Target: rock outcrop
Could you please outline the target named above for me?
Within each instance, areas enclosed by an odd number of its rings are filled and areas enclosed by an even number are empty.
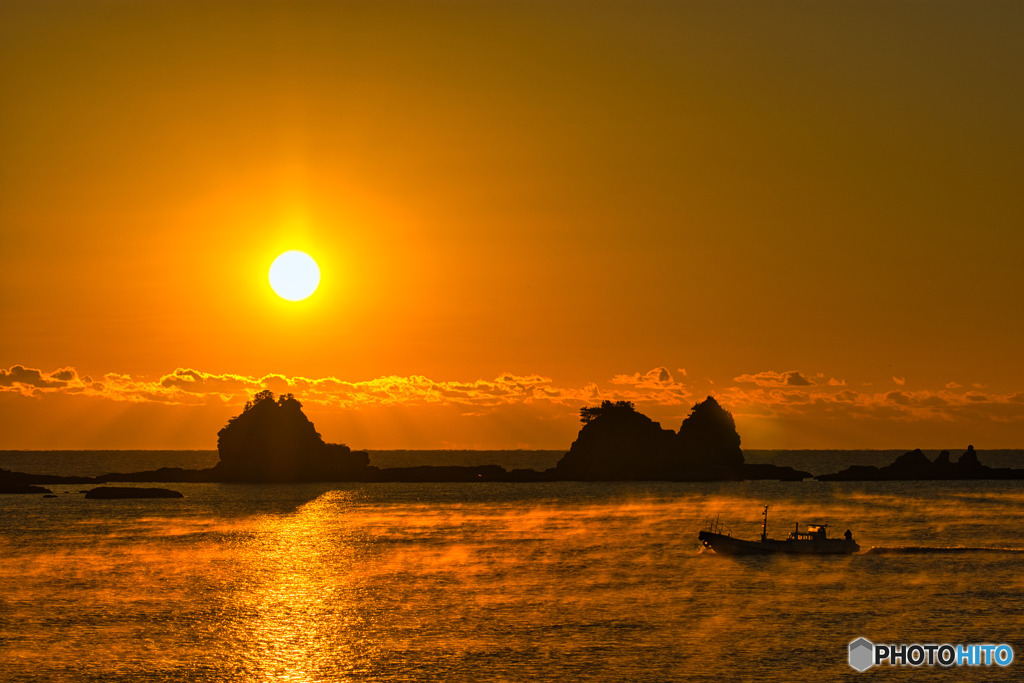
[[[301,409],[301,404],[292,395],[286,395],[275,401],[273,392],[264,391],[257,394],[240,415],[233,418],[218,434],[219,463],[211,470],[211,479],[217,481],[263,482],[328,481],[364,480],[370,477],[368,453],[354,452],[345,445],[325,443]]]
[[[512,482],[665,480],[672,481],[705,481],[758,479],[799,480],[812,475],[789,467],[745,463],[733,417],[711,397],[695,405],[676,433],[637,411],[632,403],[605,401],[599,406],[581,409],[582,429],[556,467],[542,472],[520,469],[509,472],[496,465],[468,467],[436,466],[381,468],[370,466],[368,453],[325,442],[290,394],[276,399],[271,391],[260,392],[218,434],[219,463],[214,467],[202,470],[171,468],[129,473],[112,473],[96,477],[62,477],[9,473],[7,483],[20,485],[42,483],[173,482],[241,482],[264,483],[313,482],[467,482],[471,481]],[[136,493],[144,489],[125,489]]]
[[[959,480],[982,479],[1024,479],[1024,469],[1002,468],[993,468],[981,464],[973,446],[969,446],[957,462],[951,463],[949,451],[942,451],[933,462],[919,449],[907,452],[900,456],[891,464],[880,468],[875,466],[855,465],[837,473],[821,475],[816,478],[822,481],[878,481],[901,480]]]
[[[600,480],[654,480],[699,481],[758,479],[798,480],[810,477],[809,473],[768,464],[750,465],[744,463],[740,440],[732,415],[711,396],[694,406],[677,434],[635,410],[633,403],[604,401],[600,407],[588,407],[581,410],[581,420],[584,424],[569,451],[548,474],[557,479]]]
[[[742,479],[744,460],[740,446],[741,440],[731,413],[722,408],[713,397],[709,396],[702,402],[694,405],[689,416],[683,420],[676,438],[677,447],[682,460],[682,471],[688,480],[709,480]]]
[[[55,475],[35,474],[16,472],[0,468],[0,492],[13,493],[19,492],[28,493],[39,493],[45,491],[30,490],[26,488],[36,484],[67,484],[90,483],[96,480],[90,477],[82,477]],[[15,491],[19,488],[26,489],[21,491]]]
[[[143,471],[128,473],[110,473],[98,476],[94,479],[97,483],[116,482],[186,482],[197,483],[218,481],[215,469],[211,468],[199,470],[194,470],[175,467],[165,467],[154,470]]]
[[[4,469],[0,469],[0,494],[52,494],[52,491],[44,487],[32,485],[30,482],[34,480],[34,476],[21,473],[13,472]]]
[[[554,468],[553,473],[558,479],[597,480],[643,480],[672,478],[678,467],[675,433],[635,410],[634,403],[605,401],[598,407],[581,409],[581,420],[584,424],[569,450]]]

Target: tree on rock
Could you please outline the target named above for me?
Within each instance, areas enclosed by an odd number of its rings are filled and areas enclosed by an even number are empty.
[[[613,402],[605,399],[599,407],[585,407],[580,410],[580,419],[582,423],[588,424],[595,419],[603,415],[613,417],[617,414],[628,418],[629,414],[636,413],[635,404],[629,401],[621,401]]]
[[[689,416],[682,422],[676,440],[687,471],[693,479],[721,479],[740,478],[744,460],[740,444],[741,440],[730,412],[722,408],[713,397],[708,396],[704,401],[694,405]]]
[[[258,393],[246,405],[242,413],[230,419],[228,423],[218,434],[219,463],[215,468],[224,479],[230,481],[326,481],[359,478],[370,462],[366,452],[353,452],[345,445],[326,444],[302,411],[301,403],[290,394],[284,395],[275,401],[273,392],[266,390]]]

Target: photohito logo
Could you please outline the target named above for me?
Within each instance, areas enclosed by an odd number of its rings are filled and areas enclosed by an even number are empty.
[[[886,663],[890,666],[933,666],[937,664],[944,667],[957,666],[1008,666],[1013,660],[1013,648],[1006,644],[875,644],[865,638],[861,637],[849,643],[849,665],[861,673],[873,666]]]

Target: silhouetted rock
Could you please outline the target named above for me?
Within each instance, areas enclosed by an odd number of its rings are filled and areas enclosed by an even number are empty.
[[[56,475],[44,475],[15,472],[4,469],[0,469],[0,493],[4,487],[9,487],[26,486],[38,484],[69,484],[92,483],[96,480],[89,477],[76,477]],[[27,492],[40,492],[38,491],[24,491]]]
[[[0,484],[144,482],[334,482],[338,481],[391,482],[539,482],[573,480],[659,480],[696,481],[754,479],[800,480],[811,475],[789,467],[745,463],[732,416],[711,397],[694,406],[676,434],[635,410],[633,403],[604,401],[600,406],[583,408],[580,412],[583,425],[577,438],[555,468],[541,472],[519,468],[509,472],[496,465],[471,467],[431,466],[380,469],[369,465],[368,453],[351,451],[346,445],[325,444],[292,395],[285,395],[276,401],[272,392],[262,391],[218,433],[219,462],[215,467],[202,470],[170,468],[128,473],[111,473],[96,477],[67,477],[0,472]],[[125,489],[136,493],[144,489]]]
[[[916,449],[900,456],[888,467],[897,472],[906,472],[910,473],[918,471],[923,471],[930,470],[932,463],[920,449]]]
[[[981,465],[981,464],[973,445],[969,445],[966,452],[964,452],[956,463],[956,467],[963,472],[969,472],[978,471],[985,466]]]
[[[1024,479],[1024,469],[1000,468],[992,468],[981,464],[972,445],[967,450],[955,464],[950,463],[949,451],[943,451],[933,462],[919,449],[905,453],[897,458],[892,464],[882,467],[855,465],[837,473],[821,475],[816,478],[823,481],[873,481],[896,480],[955,480],[978,479]]]
[[[683,420],[676,438],[677,446],[682,457],[682,472],[687,479],[702,480],[742,479],[744,460],[740,446],[741,440],[731,413],[723,409],[713,397],[709,396],[702,402],[694,405],[689,416]]]
[[[364,452],[354,452],[345,445],[326,444],[301,409],[301,405],[292,395],[286,395],[275,401],[273,392],[264,391],[257,394],[240,415],[233,418],[218,434],[219,463],[210,472],[213,481],[273,482],[366,480],[368,476],[369,455]]]
[[[99,487],[90,490],[85,494],[85,498],[92,499],[140,499],[163,498],[183,498],[184,496],[179,492],[167,489],[157,488],[115,487]]]
[[[772,465],[748,465],[744,463],[739,437],[731,414],[722,408],[714,398],[708,397],[705,401],[694,405],[689,416],[683,421],[678,435],[636,411],[633,403],[604,401],[600,407],[588,407],[581,410],[582,427],[576,440],[554,469],[546,473],[557,479],[598,480],[657,480],[698,481],[752,479],[774,479],[799,480],[812,475],[791,468]]]
[[[192,470],[174,467],[166,467],[155,470],[128,473],[111,473],[102,475],[95,478],[97,483],[116,482],[162,482],[166,483],[179,482],[187,482],[196,483],[218,481],[216,472],[214,468],[199,470]]]
[[[538,482],[557,481],[554,468],[544,471],[540,471],[529,469],[518,468],[510,471],[504,476],[503,481],[512,482]]]
[[[812,477],[811,473],[793,468],[788,466],[781,466],[765,463],[744,463],[739,470],[741,479],[746,480],[770,480],[793,481],[800,481],[807,478]]]
[[[0,494],[51,494],[52,490],[39,486],[10,482],[4,482],[0,481]]]
[[[584,424],[569,450],[554,467],[554,475],[560,479],[593,480],[634,480],[671,479],[678,469],[679,460],[675,447],[675,432],[661,428],[659,423],[636,411],[633,403],[624,401],[604,401],[600,407],[586,407],[581,410],[581,420]]]

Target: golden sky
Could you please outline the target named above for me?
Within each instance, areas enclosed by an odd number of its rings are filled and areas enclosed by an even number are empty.
[[[218,429],[261,387],[296,393],[326,439],[364,448],[567,448],[578,428],[577,409],[605,398],[625,398],[674,429],[695,402],[712,393],[735,415],[745,448],[1024,447],[1024,192],[1023,4],[1016,2],[657,2],[653,1],[167,2],[17,1],[0,5],[0,410],[5,416],[0,448],[214,448]],[[287,249],[305,250],[321,265],[321,287],[309,300],[293,303],[276,298],[265,278],[272,259]]]

